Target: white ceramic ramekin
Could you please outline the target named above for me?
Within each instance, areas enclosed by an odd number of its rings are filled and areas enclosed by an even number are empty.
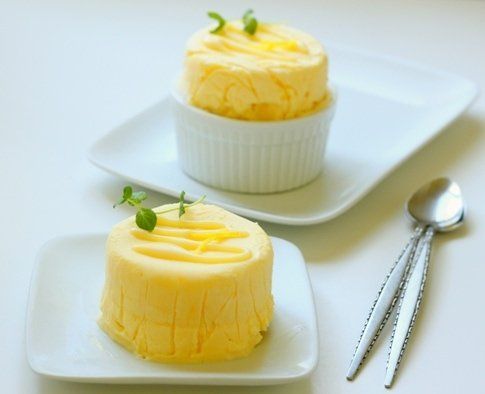
[[[179,161],[183,171],[193,178],[205,184],[218,188],[233,191],[249,193],[267,193],[278,192],[296,188],[305,184],[316,178],[322,168],[324,152],[330,125],[335,111],[336,93],[332,88],[332,102],[330,106],[316,113],[299,118],[279,121],[251,121],[237,120],[216,115],[189,105],[175,86],[172,90],[172,97]]]

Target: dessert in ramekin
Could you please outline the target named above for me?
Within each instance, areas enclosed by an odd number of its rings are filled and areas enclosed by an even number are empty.
[[[241,21],[227,22],[215,35],[209,27],[194,34],[188,42],[183,74],[172,89],[179,160],[181,167],[188,175],[205,184],[227,190],[251,193],[272,193],[296,188],[314,180],[321,170],[328,132],[335,108],[336,96],[335,91],[329,88],[327,80],[327,57],[320,43],[308,34],[286,26],[274,24],[260,24],[255,34],[248,34],[244,29]]]

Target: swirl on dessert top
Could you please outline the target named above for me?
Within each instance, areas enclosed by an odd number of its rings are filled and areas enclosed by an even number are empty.
[[[259,24],[257,34],[251,35],[244,32],[240,20],[227,23],[221,31],[216,34],[210,34],[210,28],[203,29],[193,35],[187,44],[186,57],[205,57],[213,63],[219,63],[235,64],[249,68],[262,67],[268,67],[274,65],[281,67],[287,66],[292,67],[296,64],[319,64],[326,61],[326,55],[320,43],[310,35],[287,26],[279,24]]]
[[[177,217],[179,212],[171,209],[177,208],[179,204],[170,204],[154,208],[154,212],[165,212],[158,215],[156,227],[150,232],[136,227],[134,217],[128,218],[114,227],[108,243],[108,252],[140,263],[163,267],[170,263],[182,262],[191,264],[170,264],[175,269],[188,269],[195,264],[203,271],[211,266],[215,269],[224,263],[251,263],[267,255],[272,253],[271,245],[266,234],[258,224],[250,221],[216,206],[204,204],[199,204],[188,208],[182,218]]]
[[[135,245],[133,248],[136,252],[150,256],[167,260],[182,261],[198,263],[224,263],[244,261],[251,257],[251,251],[240,247],[224,245],[225,240],[233,238],[245,238],[249,236],[249,232],[229,230],[223,223],[207,221],[197,221],[175,220],[159,217],[155,229],[151,232],[135,228],[131,229],[131,234],[140,240],[153,242],[154,244]]]

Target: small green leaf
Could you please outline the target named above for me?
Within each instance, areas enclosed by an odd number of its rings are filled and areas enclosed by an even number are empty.
[[[117,208],[115,207],[124,204],[132,195],[133,191],[131,186],[125,186],[123,190],[123,192],[122,196],[113,206],[113,208]]]
[[[218,23],[218,25],[213,29],[209,31],[214,34],[217,33],[222,30],[226,22],[224,18],[219,14],[215,12],[211,11],[210,10],[207,14],[209,17],[217,21]]]
[[[136,215],[136,223],[139,228],[149,231],[151,231],[155,228],[157,221],[157,217],[155,213],[152,209],[144,208],[140,208]]]
[[[254,13],[252,9],[248,9],[244,14],[242,18],[242,19],[244,26],[244,31],[251,35],[255,34],[257,29],[258,23],[256,19],[253,15],[253,13]]]
[[[247,24],[245,25],[244,29],[248,34],[253,35],[255,34],[257,29],[258,23],[256,19],[252,18],[251,18]]]
[[[130,199],[133,203],[138,204],[147,199],[147,193],[143,191],[138,191],[133,193]]]
[[[184,199],[185,195],[185,191],[181,191],[179,199],[179,219],[185,212],[185,203]]]
[[[123,197],[125,200],[129,199],[132,195],[133,194],[133,190],[131,186],[125,186],[123,190]]]

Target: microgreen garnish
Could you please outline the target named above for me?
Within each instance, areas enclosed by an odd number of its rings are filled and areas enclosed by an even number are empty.
[[[123,189],[123,193],[121,197],[118,202],[113,205],[113,208],[122,204],[127,203],[131,206],[138,208],[136,215],[136,223],[139,228],[149,231],[152,231],[155,227],[157,220],[156,214],[153,210],[148,208],[142,207],[141,203],[148,198],[146,192],[142,191],[133,192],[132,186],[125,186]]]
[[[244,14],[242,18],[242,19],[244,26],[244,31],[251,35],[255,35],[258,25],[258,23],[256,19],[253,14],[255,13],[252,9],[248,9]]]
[[[136,223],[139,228],[149,231],[152,231],[155,227],[157,222],[157,218],[156,214],[153,210],[148,208],[140,207],[137,213],[136,214]]]
[[[179,219],[185,212],[185,208],[184,204],[185,204],[184,198],[185,196],[185,191],[181,191],[179,198]]]
[[[147,198],[147,194],[143,191],[133,192],[133,190],[131,186],[125,186],[123,190],[123,192],[122,196],[118,202],[113,205],[113,208],[126,202],[130,205],[132,206],[136,206],[138,205]]]
[[[215,12],[211,11],[210,10],[207,14],[209,17],[217,21],[218,23],[218,25],[213,29],[209,32],[215,34],[222,30],[226,22],[224,18],[219,14]]]
[[[178,210],[179,212],[179,218],[184,214],[187,209],[188,208],[192,207],[202,202],[203,202],[206,197],[205,195],[201,197],[195,201],[191,203],[189,203],[183,202],[183,208],[181,208],[181,201],[184,197],[185,196],[185,192],[182,192],[179,198],[179,203],[180,204],[175,207],[166,208],[160,211],[155,211],[156,215]]]
[[[138,227],[151,232],[155,228],[157,221],[157,215],[177,210],[179,211],[179,219],[186,211],[186,209],[191,207],[200,203],[205,199],[205,195],[192,203],[185,203],[185,191],[181,191],[179,199],[179,204],[175,207],[166,208],[160,211],[154,211],[153,209],[147,208],[142,206],[142,202],[147,199],[147,194],[143,191],[138,191],[134,192],[131,186],[124,186],[122,196],[113,206],[114,208],[127,202],[131,206],[135,207],[138,209],[136,214],[135,221]]]

